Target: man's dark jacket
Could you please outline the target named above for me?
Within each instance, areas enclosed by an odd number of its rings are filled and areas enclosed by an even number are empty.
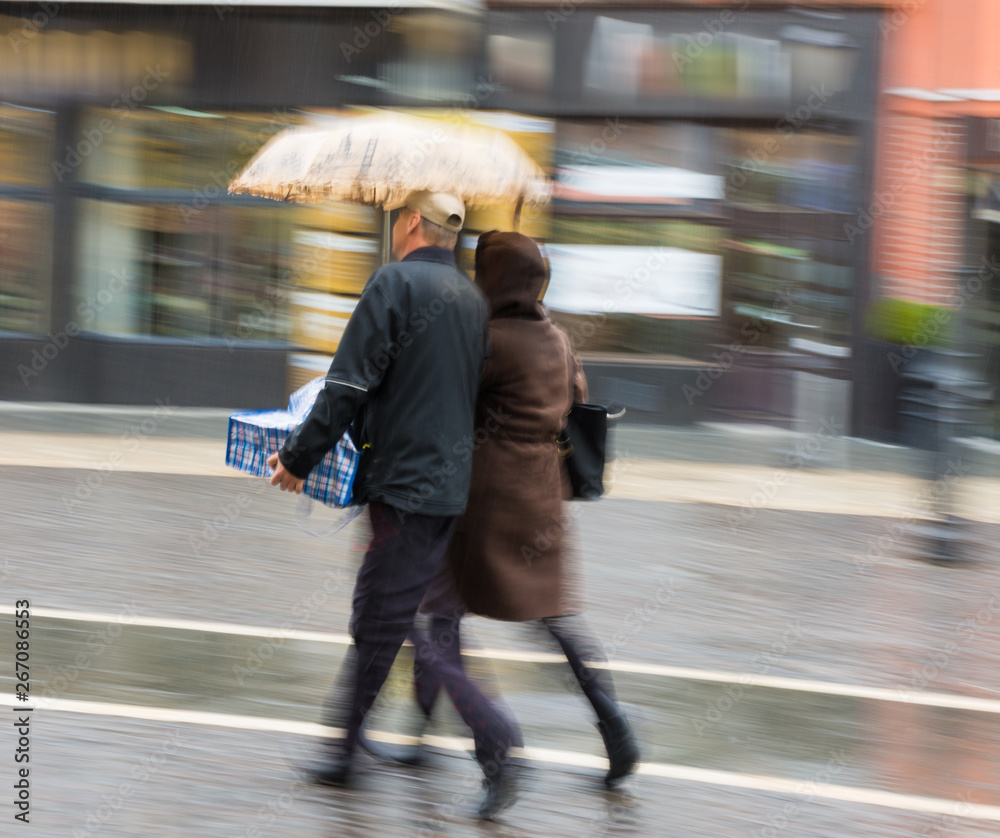
[[[306,420],[288,436],[278,455],[281,462],[296,477],[306,477],[355,421],[350,435],[363,452],[354,489],[358,502],[378,501],[421,515],[445,516],[461,514],[465,509],[471,474],[471,457],[458,454],[470,450],[474,434],[474,412],[481,371],[488,347],[488,307],[480,291],[456,269],[451,251],[426,246],[408,254],[403,260],[377,269],[370,279],[348,323],[319,396]]]

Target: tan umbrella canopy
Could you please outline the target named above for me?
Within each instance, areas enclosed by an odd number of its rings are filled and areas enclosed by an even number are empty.
[[[288,202],[322,203],[328,201],[346,201],[381,207],[403,200],[412,191],[427,190],[456,194],[470,206],[521,203],[543,204],[549,200],[550,188],[545,174],[515,142],[497,130],[388,112],[340,119],[327,129],[314,126],[287,129],[266,144],[228,188],[231,193],[251,194]]]

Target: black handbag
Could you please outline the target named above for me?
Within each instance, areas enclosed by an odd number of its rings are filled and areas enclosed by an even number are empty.
[[[606,463],[608,420],[622,417],[626,411],[623,407],[619,413],[609,416],[608,408],[603,405],[574,402],[567,417],[565,425],[557,440],[558,449],[567,469],[572,488],[573,499],[596,500],[605,494],[603,477]],[[568,336],[560,330],[566,349],[570,375],[570,393],[574,392],[573,378],[576,361]]]
[[[574,403],[558,440],[560,453],[566,465],[572,487],[574,499],[596,500],[605,493],[603,480],[606,458],[608,415],[607,407],[595,404]]]

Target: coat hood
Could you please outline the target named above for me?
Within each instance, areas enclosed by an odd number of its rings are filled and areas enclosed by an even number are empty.
[[[482,291],[490,304],[491,318],[517,317],[535,319],[544,319],[545,315],[538,300],[548,278],[547,266],[535,241],[520,233],[491,231],[481,235],[478,241],[475,258],[475,283]]]

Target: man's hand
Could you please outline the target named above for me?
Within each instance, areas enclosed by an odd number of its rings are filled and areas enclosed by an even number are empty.
[[[305,481],[305,478],[299,478],[290,473],[281,463],[277,452],[268,458],[268,465],[275,471],[270,481],[271,486],[279,486],[282,491],[290,491],[301,495]]]

